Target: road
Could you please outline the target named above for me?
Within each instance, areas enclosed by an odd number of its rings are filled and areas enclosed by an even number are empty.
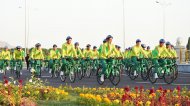
[[[168,85],[169,84],[164,83],[163,79],[159,79],[156,84],[152,84],[148,81],[143,81],[140,77],[135,80],[134,81],[130,80],[130,78],[124,74],[122,74],[120,83],[115,87],[121,88],[127,86],[133,87],[138,86],[144,86],[144,88],[153,88],[151,87],[157,88],[161,86],[164,88],[171,89],[172,89],[178,86],[185,87],[185,86],[190,89],[190,73],[179,73],[177,80],[172,84]],[[84,87],[82,86],[89,87],[114,87],[109,80],[105,80],[105,83],[102,85],[100,85],[97,83],[96,76],[92,76],[89,78],[84,78],[81,80],[76,79],[75,83],[70,83],[68,79],[64,82],[61,81],[60,78],[50,78],[50,74],[48,72],[44,71],[43,70],[41,79],[45,81],[46,79],[49,83],[46,85],[50,85],[56,87],[57,87],[61,85],[71,85],[73,87]],[[26,70],[23,70],[22,73],[21,79],[25,81],[26,79],[30,79],[30,72]],[[7,77],[9,77],[14,76],[10,74],[10,72],[7,72]],[[0,80],[3,80],[3,76],[4,75],[0,74]]]

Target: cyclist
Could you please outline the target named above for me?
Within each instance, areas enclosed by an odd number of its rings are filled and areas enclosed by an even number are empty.
[[[21,69],[22,69],[23,65],[24,64],[22,64],[25,57],[24,55],[24,51],[23,51],[21,46],[17,46],[16,49],[15,51],[14,49],[13,58],[16,64],[17,63],[21,65]],[[16,70],[16,66],[13,67],[15,67],[14,70]],[[20,71],[21,71],[22,70],[20,70]]]
[[[116,58],[123,58],[124,56],[120,49],[121,49],[121,47],[117,45],[115,46],[116,48],[118,53],[116,54]]]
[[[104,39],[103,42],[103,44],[101,44],[98,50],[99,53],[101,54],[103,47],[103,46],[106,42],[106,39]]]
[[[168,51],[165,46],[165,40],[164,39],[160,39],[159,44],[159,45],[155,47],[155,48],[152,52],[152,59],[153,57],[152,62],[155,67],[155,70],[156,72],[154,76],[156,78],[158,78],[157,71],[158,73],[158,69],[161,65],[161,67],[166,64],[167,64],[167,61],[164,59],[167,55],[167,57],[171,57],[170,53]]]
[[[54,49],[50,50],[50,59],[49,63],[50,67],[50,72],[49,72],[50,74],[53,68],[53,64],[55,64],[55,62],[59,60],[61,57],[61,55],[58,49],[57,50],[57,45],[55,44],[54,43],[53,48]],[[59,63],[59,65],[60,65],[60,64]],[[53,71],[54,71],[54,70],[53,69]]]
[[[36,47],[32,49],[30,59],[31,57],[31,61],[34,61],[31,63],[35,64],[31,66],[34,66],[38,64],[41,66],[42,66],[42,60],[44,60],[44,57],[43,52],[41,48],[41,44],[39,43],[38,43],[34,46]],[[36,74],[39,75],[40,75],[40,71],[39,73],[40,70],[35,70]]]
[[[93,59],[98,59],[99,57],[99,51],[98,53],[97,48],[98,47],[94,46],[93,47],[92,55]]]
[[[10,58],[11,56],[10,65],[10,69],[13,70],[14,70],[15,63],[14,58],[14,49],[11,49]]]
[[[3,68],[3,59],[2,50],[0,48],[0,73],[4,73],[2,72],[3,70],[2,71]]]
[[[77,42],[75,43],[75,47],[77,54],[77,55],[79,58],[83,58],[83,55],[81,50],[79,46],[79,43]]]
[[[109,34],[106,38],[106,43],[104,43],[100,52],[100,59],[101,65],[103,69],[102,71],[103,71],[100,79],[103,83],[104,79],[104,75],[106,71],[107,67],[106,63],[107,64],[106,58],[107,59],[115,56],[116,53],[117,55],[117,51],[114,44],[112,44],[113,37],[110,35]]]
[[[147,46],[147,54],[148,58],[149,58],[153,57],[151,55],[152,51],[150,50],[150,46]]]
[[[4,51],[2,52],[4,64],[5,64],[6,70],[9,70],[9,63],[11,58],[10,53],[10,52],[7,46],[5,46],[4,49]]]
[[[92,46],[89,44],[87,44],[86,48],[83,53],[85,58],[88,59],[86,58],[90,59],[94,58],[92,57],[93,53],[90,47]]]
[[[139,61],[138,63],[138,59],[141,53],[142,54],[143,54],[144,57],[147,57],[146,53],[141,46],[141,40],[139,39],[136,40],[136,45],[132,47],[131,54],[131,61],[136,65],[138,65]]]
[[[73,44],[72,43],[72,39],[69,35],[66,39],[66,44],[65,42],[62,46],[62,70],[64,70],[65,72],[66,68],[67,61],[69,61],[73,64],[74,64],[74,60],[72,58],[77,58],[77,53],[75,48]],[[71,58],[72,59],[67,60],[65,59],[67,58]]]

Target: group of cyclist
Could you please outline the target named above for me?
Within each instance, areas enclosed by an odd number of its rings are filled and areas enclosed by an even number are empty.
[[[120,51],[121,47],[112,43],[113,37],[109,34],[103,41],[103,42],[98,49],[95,45],[91,50],[91,45],[87,44],[85,49],[81,49],[79,44],[77,41],[73,46],[72,41],[72,37],[68,36],[65,43],[62,45],[61,52],[55,43],[46,55],[44,54],[40,43],[37,43],[34,48],[30,51],[29,55],[30,65],[30,71],[36,76],[41,76],[41,66],[47,67],[50,73],[52,73],[52,78],[55,73],[57,78],[59,76],[63,79],[67,77],[67,72],[71,82],[74,82],[76,74],[82,79],[85,75],[89,77],[92,73],[93,69],[96,74],[97,78],[99,84],[103,84],[104,80],[107,78],[115,85],[119,84],[121,73],[125,70],[127,74],[133,81],[139,75],[141,74],[143,80],[149,79],[154,84],[158,78],[165,78],[167,83],[172,83],[177,76],[177,70],[175,62],[177,55],[173,45],[169,42],[165,42],[164,38],[159,40],[159,45],[154,48],[156,49],[151,50],[150,47],[145,45],[146,44],[141,44],[141,40],[139,39],[136,40],[136,44],[132,47],[126,48],[124,52]],[[17,46],[16,48],[9,51],[8,47],[5,47],[4,50],[0,51],[0,72],[6,74],[6,70],[19,70],[18,66],[22,70],[24,58],[25,58],[25,54],[21,46]],[[166,80],[168,79],[167,75],[170,76],[171,81]],[[19,75],[22,73],[16,71]]]

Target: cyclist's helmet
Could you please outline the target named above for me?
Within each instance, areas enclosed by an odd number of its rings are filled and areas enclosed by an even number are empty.
[[[160,39],[159,43],[165,43],[165,40],[164,39]]]
[[[106,43],[106,39],[105,40],[104,38],[103,43]]]
[[[8,46],[3,47],[6,49],[8,49]]]
[[[131,50],[133,48],[129,47],[128,50]]]
[[[116,47],[119,49],[122,47],[118,46]]]
[[[75,44],[75,46],[80,44],[78,43],[80,42],[75,42],[74,46]]]
[[[110,35],[109,35],[105,38],[107,39],[114,38]]]
[[[14,51],[14,49],[11,49],[12,54]]]
[[[39,47],[42,45],[39,43],[38,43],[34,46]]]
[[[150,46],[147,46],[147,49],[150,49]]]
[[[55,44],[54,43],[53,48],[58,46]]]
[[[67,36],[66,40],[72,39],[72,37],[68,36]]]
[[[142,49],[143,48],[146,48],[146,45],[145,44],[141,44]]]
[[[141,40],[139,39],[137,39],[136,42],[137,43],[141,42]]]
[[[91,47],[90,43],[89,45],[88,43],[86,47]]]
[[[17,46],[16,49],[19,50],[17,49],[22,49],[22,47],[21,46]]]
[[[170,45],[172,44],[168,41],[167,43],[166,41],[166,45]]]
[[[93,49],[96,49],[98,47],[94,46],[93,45]]]

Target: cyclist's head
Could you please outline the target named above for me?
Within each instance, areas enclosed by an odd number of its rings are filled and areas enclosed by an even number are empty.
[[[117,44],[117,49],[120,50],[122,48],[118,45]]]
[[[79,46],[79,42],[75,42],[74,46],[75,44],[75,47],[77,47]]]
[[[103,43],[106,43],[106,39],[105,40],[104,38]]]
[[[128,48],[125,48],[125,51],[128,51]]]
[[[11,53],[15,52],[14,51],[14,49],[11,49]]]
[[[8,50],[8,46],[5,46],[4,49],[7,50]]]
[[[164,39],[160,39],[159,44],[160,42],[160,46],[163,46],[165,42],[165,40]]]
[[[34,46],[38,49],[42,46],[40,45],[42,44],[38,43]]]
[[[109,35],[106,37],[106,41],[110,43],[112,42],[113,38],[111,35]]]
[[[71,44],[72,38],[73,37],[68,36],[66,39],[67,43],[70,44]]]
[[[171,48],[171,44],[168,40],[168,42],[166,42],[166,46],[167,48]]]
[[[146,47],[146,45],[145,44],[141,44],[141,46],[144,50]]]
[[[96,50],[98,48],[95,46],[93,46],[93,50]]]
[[[147,50],[150,50],[150,46],[147,46]]]
[[[136,45],[140,46],[141,42],[141,40],[139,39],[136,40]]]
[[[171,45],[171,48],[174,49],[174,45]]]
[[[57,45],[55,43],[53,46],[54,51],[56,48],[57,50]]]
[[[19,52],[22,48],[21,46],[17,46],[16,48]]]
[[[129,47],[128,50],[131,50],[133,48]]]
[[[90,49],[91,45],[89,44],[87,44],[86,48],[87,46],[87,49]]]

